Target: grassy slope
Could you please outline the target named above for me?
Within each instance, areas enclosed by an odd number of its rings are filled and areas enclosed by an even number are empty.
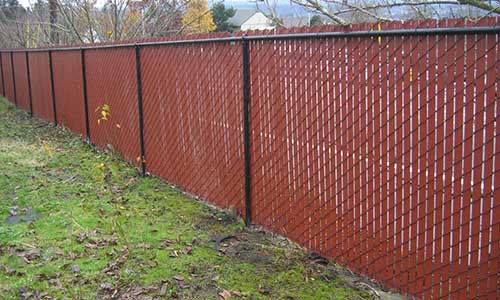
[[[353,288],[337,278],[335,266],[321,267],[311,262],[304,253],[286,241],[261,232],[244,230],[242,222],[186,197],[155,177],[139,178],[136,169],[126,164],[114,155],[96,151],[69,132],[34,119],[0,99],[0,299],[14,299],[36,295],[50,299],[105,299],[113,296],[124,299],[220,299],[219,293],[225,290],[233,293],[231,299],[359,299],[369,297],[367,293]],[[13,206],[32,208],[42,216],[37,222],[10,224],[5,222]],[[229,235],[238,236],[222,244],[223,252],[216,251],[209,238]]]

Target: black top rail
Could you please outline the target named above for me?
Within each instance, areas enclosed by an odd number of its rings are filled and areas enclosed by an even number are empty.
[[[343,32],[326,32],[306,33],[284,34],[256,35],[251,36],[245,35],[228,37],[195,39],[173,40],[150,42],[126,43],[120,44],[98,45],[88,46],[43,48],[45,49],[36,48],[30,49],[2,49],[0,52],[35,52],[56,51],[67,51],[90,50],[102,49],[125,48],[132,48],[138,46],[153,46],[170,45],[193,44],[220,42],[264,41],[269,40],[304,39],[314,38],[373,37],[396,36],[440,35],[449,34],[459,35],[460,34],[500,34],[500,26],[487,26],[485,27],[464,27],[442,28],[427,28],[407,29],[385,30],[374,30]]]

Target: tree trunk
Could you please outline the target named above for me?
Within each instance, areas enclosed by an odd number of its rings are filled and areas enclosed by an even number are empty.
[[[57,23],[57,9],[58,7],[57,0],[49,0],[50,21],[50,40],[51,44],[58,44],[58,36],[56,30],[55,24]]]

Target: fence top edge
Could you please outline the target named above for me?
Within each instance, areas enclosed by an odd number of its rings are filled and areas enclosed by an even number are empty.
[[[442,28],[420,28],[412,29],[378,30],[355,31],[349,32],[326,32],[304,33],[281,34],[263,35],[249,35],[215,38],[193,39],[147,42],[130,43],[118,44],[86,46],[55,48],[46,48],[42,49],[38,48],[28,49],[0,49],[0,53],[21,52],[42,52],[65,51],[98,50],[96,49],[127,48],[169,45],[192,44],[196,44],[220,42],[237,42],[260,41],[320,38],[343,38],[366,37],[401,36],[430,35],[440,35],[449,34],[453,35],[484,34],[500,34],[500,26],[487,26],[485,27],[464,27]]]

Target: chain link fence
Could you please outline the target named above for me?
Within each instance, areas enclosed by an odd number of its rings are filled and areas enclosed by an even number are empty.
[[[240,212],[244,210],[243,121],[241,46],[238,44],[211,42],[200,44],[184,44],[172,46],[155,46],[141,49],[142,82],[143,90],[145,147],[148,170],[178,185],[187,191],[210,201],[221,207],[234,207]]]
[[[15,71],[14,78],[15,88],[16,102],[19,107],[27,111],[31,111],[30,104],[28,83],[27,64],[26,57],[26,53],[20,52],[11,54],[13,55],[13,68]]]
[[[288,237],[303,246],[418,299],[498,299],[500,282],[500,143],[497,119],[499,115],[499,20],[491,16],[473,23],[462,20],[433,20],[354,25],[349,27],[328,26],[268,32],[251,32],[234,36],[216,34],[146,40],[133,42],[68,48],[1,51],[2,94],[35,116],[63,125],[86,137],[98,147],[114,149],[145,172],[155,174],[191,193],[224,208],[232,207],[250,223],[259,225]]]
[[[31,103],[33,116],[57,123],[55,105],[56,101],[54,95],[52,82],[53,82],[51,62],[51,52],[47,51],[42,51],[38,52],[28,52],[30,75]]]
[[[140,147],[140,137],[138,122],[139,117],[137,97],[136,64],[134,48],[111,48],[102,50],[101,49],[85,50],[86,78],[89,128],[91,141],[99,147],[111,147],[122,154],[126,160],[136,163],[141,156]]]
[[[2,85],[3,95],[11,102],[15,103],[15,98],[14,91],[15,93],[14,84],[14,75],[12,67],[12,52],[1,52],[2,78]]]
[[[82,136],[87,136],[85,105],[83,93],[82,51],[78,50],[72,51],[54,51],[52,55],[54,86],[54,93],[57,118],[59,124],[66,127]]]

